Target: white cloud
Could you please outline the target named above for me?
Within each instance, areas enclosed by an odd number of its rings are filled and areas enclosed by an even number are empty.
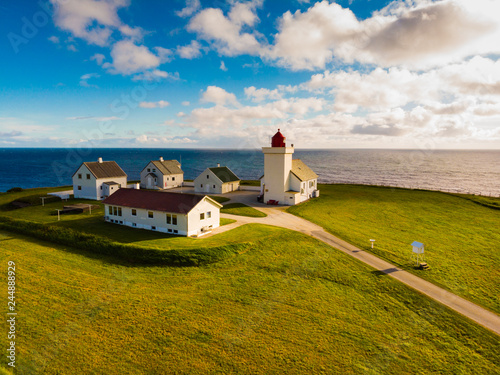
[[[103,64],[103,67],[108,68],[113,72],[128,75],[150,69],[156,68],[161,62],[160,58],[154,54],[145,46],[139,46],[128,40],[123,40],[114,44],[111,52],[111,56],[113,60],[112,64],[108,63]]]
[[[60,39],[56,36],[52,36],[48,38],[48,40],[55,44],[59,44],[60,43]]]
[[[134,141],[139,144],[146,144],[150,145],[155,144],[161,145],[176,144],[191,144],[196,143],[199,141],[186,137],[171,137],[173,138],[165,137],[151,137],[144,134],[140,136],[135,138]]]
[[[267,99],[274,99],[272,100],[281,99],[282,96],[278,90],[279,89],[270,90],[265,88],[257,89],[253,86],[244,89],[244,92],[247,98],[250,98],[252,101],[257,102],[261,102]]]
[[[168,78],[174,80],[180,79],[179,78],[177,73],[172,74],[161,70],[155,69],[153,70],[140,73],[133,76],[132,80],[135,81],[159,81]]]
[[[230,104],[236,106],[240,105],[239,104],[234,93],[230,93],[219,87],[215,86],[208,86],[206,90],[202,95],[201,101],[207,103],[214,103],[217,105],[221,105]]]
[[[227,71],[228,70],[226,66],[225,65],[224,61],[221,61],[221,63],[219,69],[223,71]]]
[[[175,12],[177,16],[182,17],[188,17],[190,16],[201,8],[201,5],[199,0],[187,0],[186,2],[186,6],[181,11],[177,11]]]
[[[295,70],[324,68],[327,64],[337,59],[350,63],[356,61],[384,66],[400,65],[418,69],[444,65],[477,54],[491,54],[500,53],[500,20],[496,15],[500,13],[500,2],[493,0],[446,0],[435,2],[424,0],[395,1],[383,10],[362,21],[358,20],[350,9],[343,8],[338,4],[325,1],[316,3],[305,12],[285,13],[279,22],[279,32],[276,36],[274,44],[266,56],[277,61],[281,65]]]
[[[163,108],[169,106],[170,104],[169,102],[162,100],[155,102],[141,102],[139,103],[139,107],[144,108]]]
[[[109,0],[105,1],[87,0],[51,0],[55,8],[54,18],[56,26],[62,29],[70,32],[75,36],[83,39],[92,44],[102,46],[107,45],[113,30],[124,26],[119,18],[117,14],[118,9],[129,5],[129,1],[125,0]],[[125,31],[130,32],[130,28]]]
[[[90,60],[95,60],[98,65],[102,65],[104,60],[105,60],[105,56],[102,54],[97,53],[90,57]]]
[[[154,49],[157,53],[158,56],[160,60],[160,63],[164,63],[169,62],[172,60],[173,52],[169,49],[168,49],[161,47],[155,47]]]
[[[198,41],[194,40],[193,39],[189,45],[177,47],[177,54],[182,58],[188,59],[192,59],[197,58],[201,56],[201,45]]]
[[[97,88],[97,86],[89,83],[88,81],[93,78],[99,78],[100,76],[99,74],[95,73],[87,73],[89,74],[85,74],[80,77],[80,86],[87,87],[93,87]]]
[[[189,106],[190,104],[190,102],[188,101],[183,101],[181,104],[184,106]]]
[[[114,116],[105,117],[87,116],[75,116],[73,117],[67,117],[66,120],[77,120],[77,121],[82,120],[86,120],[103,121],[101,122],[110,121],[123,120],[122,118]]]
[[[202,38],[213,43],[213,45],[219,53],[228,56],[234,56],[244,54],[258,55],[261,47],[256,38],[256,33],[243,32],[243,27],[252,27],[258,20],[255,12],[255,8],[261,5],[262,1],[250,1],[245,3],[234,3],[227,17],[223,14],[222,9],[214,8],[204,9],[191,19],[188,25],[188,30],[196,33]]]

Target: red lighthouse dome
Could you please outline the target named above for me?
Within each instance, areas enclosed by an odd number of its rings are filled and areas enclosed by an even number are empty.
[[[280,131],[280,129],[278,129],[278,131],[272,138],[271,147],[286,147],[285,142],[286,138],[284,137]]]

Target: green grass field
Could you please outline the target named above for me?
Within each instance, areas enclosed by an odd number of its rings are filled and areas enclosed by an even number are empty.
[[[463,197],[437,192],[350,185],[320,185],[321,197],[290,208],[288,212],[295,214],[320,225],[335,235],[363,249],[371,251],[369,239],[376,239],[373,253],[459,295],[500,314],[500,230],[500,210],[494,208],[500,199],[468,196]],[[424,242],[426,260],[431,269],[427,271],[415,270],[410,262],[411,250],[410,244],[414,241]]]
[[[225,205],[224,205],[220,212],[235,215],[253,217],[265,217],[268,215],[254,208],[241,203],[230,203]]]
[[[205,267],[140,267],[118,264],[111,259],[0,231],[0,263],[4,265],[9,261],[16,262],[18,325],[16,374],[143,374],[178,373],[201,374],[221,373],[284,374],[406,374],[410,373],[491,374],[500,372],[500,349],[498,337],[439,304],[312,238],[280,228],[257,225],[240,227],[237,235],[256,239],[254,246],[246,252]],[[0,281],[6,286],[6,272],[1,272]]]

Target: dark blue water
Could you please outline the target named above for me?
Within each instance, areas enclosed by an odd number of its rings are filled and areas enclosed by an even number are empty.
[[[325,183],[350,183],[395,186],[500,196],[500,151],[444,151],[400,150],[354,150],[296,150],[293,158],[300,158],[319,175],[319,181]],[[263,173],[263,153],[259,150],[134,149],[23,149],[5,148],[0,150],[0,192],[16,186],[24,188],[72,185],[72,175],[83,161],[97,161],[98,157],[116,161],[128,175],[129,180],[138,180],[140,172],[150,160],[156,160],[161,156],[165,159],[176,159],[182,162],[182,168],[185,173],[185,179],[193,179],[206,168],[219,164],[227,166],[242,179],[258,179]]]

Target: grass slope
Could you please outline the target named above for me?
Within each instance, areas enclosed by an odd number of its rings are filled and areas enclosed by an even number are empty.
[[[126,374],[177,373],[208,374],[212,373],[293,374],[313,373],[372,374],[438,373],[483,374],[500,373],[500,351],[498,337],[428,298],[313,239],[298,233],[274,227],[251,225],[239,234],[263,239],[247,252],[210,266],[190,268],[136,267],[117,264],[104,257],[90,257],[79,251],[6,233],[0,233],[2,265],[10,260],[16,262],[19,329],[17,341],[18,357],[17,374],[76,374],[91,373]],[[6,272],[1,272],[1,283],[6,284]]]
[[[241,203],[231,203],[224,205],[221,209],[221,213],[233,214],[234,215],[253,217],[265,217],[268,215],[254,208]]]
[[[364,186],[344,185],[321,185],[321,198],[311,200],[303,204],[289,208],[288,212],[295,214],[322,226],[333,234],[357,246],[373,253],[457,294],[494,311],[500,314],[500,270],[499,266],[500,262],[500,211],[484,206],[485,202],[491,205],[500,201],[492,198],[471,200],[448,194],[436,192]],[[410,261],[411,251],[411,243],[416,240],[425,244],[426,260],[431,267],[430,271],[419,271],[414,269]],[[376,239],[374,251],[370,250],[370,238]]]

